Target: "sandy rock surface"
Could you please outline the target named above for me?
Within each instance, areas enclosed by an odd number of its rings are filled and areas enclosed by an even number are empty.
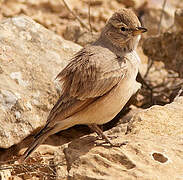
[[[105,132],[106,135],[111,138],[112,143],[127,143],[119,147],[110,147],[109,145],[101,144],[103,141],[97,138],[96,134],[82,135],[83,129],[71,129],[56,135],[49,137],[45,144],[40,146],[24,166],[28,169],[33,171],[31,175],[27,176],[24,169],[22,169],[20,165],[13,171],[9,172],[9,174],[14,175],[20,173],[24,174],[19,177],[22,179],[27,179],[36,176],[43,180],[45,176],[48,179],[64,179],[83,180],[87,179],[104,180],[111,179],[138,180],[152,180],[156,179],[169,180],[176,179],[181,180],[183,176],[182,172],[183,142],[182,134],[183,110],[182,106],[183,102],[183,97],[179,97],[173,103],[163,106],[154,106],[145,110],[133,109],[133,112],[128,114],[121,119],[117,126]],[[44,168],[40,168],[41,164],[45,165]],[[35,166],[35,168],[29,169],[30,168]]]
[[[139,136],[146,136],[146,139],[147,138],[154,135],[161,136],[169,136],[181,139],[183,134],[183,97],[180,97],[176,99],[170,104],[168,104],[164,106],[160,106],[156,105],[151,107],[151,108],[144,110],[136,114],[131,120],[128,127],[130,133],[136,134]]]
[[[118,125],[105,133],[112,137],[112,143],[121,143],[128,140],[128,144],[121,146],[120,148],[116,147],[112,148],[106,145],[101,146],[97,146],[92,142],[95,138],[93,135],[85,136],[79,139],[73,141],[67,145],[65,145],[58,149],[54,156],[56,162],[66,162],[68,174],[65,174],[65,177],[69,177],[71,179],[94,179],[98,180],[105,179],[141,179],[146,180],[153,179],[179,179],[183,178],[182,169],[183,164],[182,160],[183,154],[182,145],[183,141],[182,136],[183,132],[183,115],[182,110],[183,98],[181,97],[170,104],[163,106],[154,106],[146,110],[139,111],[132,119],[128,126],[126,136],[122,129],[122,125]],[[59,176],[63,178],[63,165],[61,169],[57,168],[58,177]]]
[[[182,179],[182,164],[183,166],[182,158],[183,154],[182,145],[183,141],[182,137],[183,131],[183,115],[182,110],[183,99],[181,96],[172,103],[165,106],[154,106],[151,108],[138,112],[132,119],[127,131],[127,135],[123,134],[120,128],[120,125],[107,132],[107,134],[118,137],[112,141],[115,142],[119,142],[128,141],[128,143],[120,148],[112,147],[114,148],[106,147],[94,147],[93,145],[87,137],[79,140],[76,140],[69,144],[64,150],[69,170],[68,176],[72,179],[138,179]],[[130,132],[129,129],[133,129]]]
[[[67,64],[67,60],[71,57],[73,53],[79,51],[80,46],[67,41],[56,35],[39,24],[34,22],[31,18],[24,16],[18,16],[1,22],[0,27],[0,82],[0,115],[1,119],[0,124],[0,148],[7,148],[18,143],[33,131],[41,126],[45,123],[48,112],[56,101],[57,95],[54,83],[54,79],[59,72]]]

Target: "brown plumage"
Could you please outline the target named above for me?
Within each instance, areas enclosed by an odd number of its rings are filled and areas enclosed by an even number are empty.
[[[48,136],[57,132],[68,128],[77,124],[86,124],[93,129],[110,143],[110,142],[107,138],[97,126],[97,124],[103,124],[109,121],[119,112],[129,99],[137,90],[141,86],[135,81],[138,70],[139,62],[139,58],[135,51],[134,52],[139,40],[139,34],[146,31],[146,29],[140,27],[140,22],[134,13],[130,10],[126,9],[122,9],[114,14],[109,20],[102,32],[98,40],[92,44],[88,45],[76,54],[70,62],[58,75],[56,79],[60,82],[62,89],[61,96],[49,114],[45,127],[35,136],[35,140],[20,159],[21,162],[26,159]]]

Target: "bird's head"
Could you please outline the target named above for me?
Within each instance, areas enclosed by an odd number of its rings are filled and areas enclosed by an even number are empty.
[[[129,9],[124,9],[126,8],[122,9],[121,9],[113,14],[111,18],[108,21],[101,34],[102,39],[104,39],[109,42],[108,43],[120,50],[128,53],[129,52],[130,52],[136,48],[140,39],[140,35],[145,32],[147,31],[147,29],[143,27],[141,27],[141,24],[139,20],[133,11]]]

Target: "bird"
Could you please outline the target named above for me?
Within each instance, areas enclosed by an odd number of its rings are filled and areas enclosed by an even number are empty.
[[[136,49],[142,33],[147,32],[146,28],[142,27],[138,18],[132,10],[124,8],[122,8],[113,13],[107,22],[96,41],[83,47],[80,51],[76,53],[65,68],[57,75],[56,79],[61,87],[60,97],[48,115],[46,124],[35,136],[33,142],[19,159],[20,162],[24,162],[37,147],[47,139],[47,137],[58,132],[69,128],[75,125],[82,124],[87,125],[107,142],[111,145],[113,145],[109,138],[104,134],[99,126],[112,120],[120,111],[125,105],[132,95],[136,93],[142,85],[135,80],[140,66],[140,59],[136,51]]]

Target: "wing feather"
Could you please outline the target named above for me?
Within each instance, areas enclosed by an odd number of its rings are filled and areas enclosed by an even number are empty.
[[[84,48],[78,52],[68,65],[59,73],[56,79],[62,84],[62,89],[61,96],[51,111],[48,117],[47,123],[49,123],[55,116],[59,114],[60,120],[69,117],[83,108],[84,108],[94,101],[110,91],[114,86],[116,86],[126,73],[126,63],[124,59],[119,59],[113,54],[109,54],[109,56],[104,55],[100,56],[103,53],[93,53],[91,49]]]

